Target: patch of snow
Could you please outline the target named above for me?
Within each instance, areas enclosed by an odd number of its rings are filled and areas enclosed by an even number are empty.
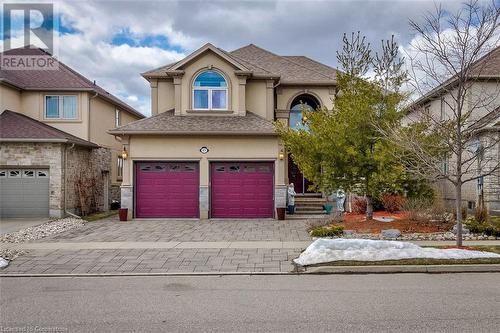
[[[302,266],[335,261],[374,261],[393,260],[423,258],[438,259],[462,259],[485,258],[500,258],[500,254],[480,251],[474,251],[459,249],[449,249],[423,248],[415,244],[406,242],[379,240],[355,239],[316,239],[305,251],[300,254],[299,258],[294,259],[295,263]]]
[[[9,263],[8,260],[3,259],[5,258],[0,257],[0,268],[2,268],[7,267]]]
[[[381,222],[393,222],[395,219],[396,218],[385,216],[374,216],[373,219]]]

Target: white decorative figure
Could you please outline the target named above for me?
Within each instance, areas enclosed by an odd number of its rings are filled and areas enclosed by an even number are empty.
[[[346,196],[344,191],[340,189],[337,192],[337,201],[336,199],[337,205],[337,209],[339,212],[343,212],[344,210],[344,206],[345,198]]]

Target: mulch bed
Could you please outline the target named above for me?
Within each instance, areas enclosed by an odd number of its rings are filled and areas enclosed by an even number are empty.
[[[378,212],[374,212],[374,216],[382,216],[396,218],[396,220],[389,222],[382,222],[375,220],[367,221],[365,214],[345,213],[343,221],[338,224],[344,226],[344,230],[354,230],[355,233],[379,233],[383,230],[388,229],[397,229],[404,233],[425,233],[448,232],[453,226],[453,222],[419,221],[413,221],[409,220],[404,212],[399,212],[391,213],[383,211]]]

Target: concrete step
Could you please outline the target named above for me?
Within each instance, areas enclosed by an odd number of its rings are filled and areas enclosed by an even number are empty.
[[[321,209],[313,210],[305,210],[307,211],[301,210],[297,210],[296,208],[295,213],[296,214],[312,215],[319,214],[325,214],[325,211]]]
[[[295,199],[296,202],[326,202],[326,198],[316,197],[312,197],[296,196]]]
[[[291,215],[287,214],[285,218],[285,220],[309,220],[313,219],[313,220],[317,219],[319,220],[323,219],[329,215],[321,214],[295,214]]]
[[[306,206],[301,205],[297,206],[296,204],[295,208],[296,210],[305,211],[309,211],[324,210],[322,205]]]

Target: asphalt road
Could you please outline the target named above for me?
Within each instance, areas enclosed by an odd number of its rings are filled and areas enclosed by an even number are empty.
[[[497,332],[500,325],[500,274],[452,274],[430,275],[420,274],[366,275],[275,276],[169,277],[0,278],[0,332],[26,330],[52,332],[245,332],[342,332],[403,332]]]

